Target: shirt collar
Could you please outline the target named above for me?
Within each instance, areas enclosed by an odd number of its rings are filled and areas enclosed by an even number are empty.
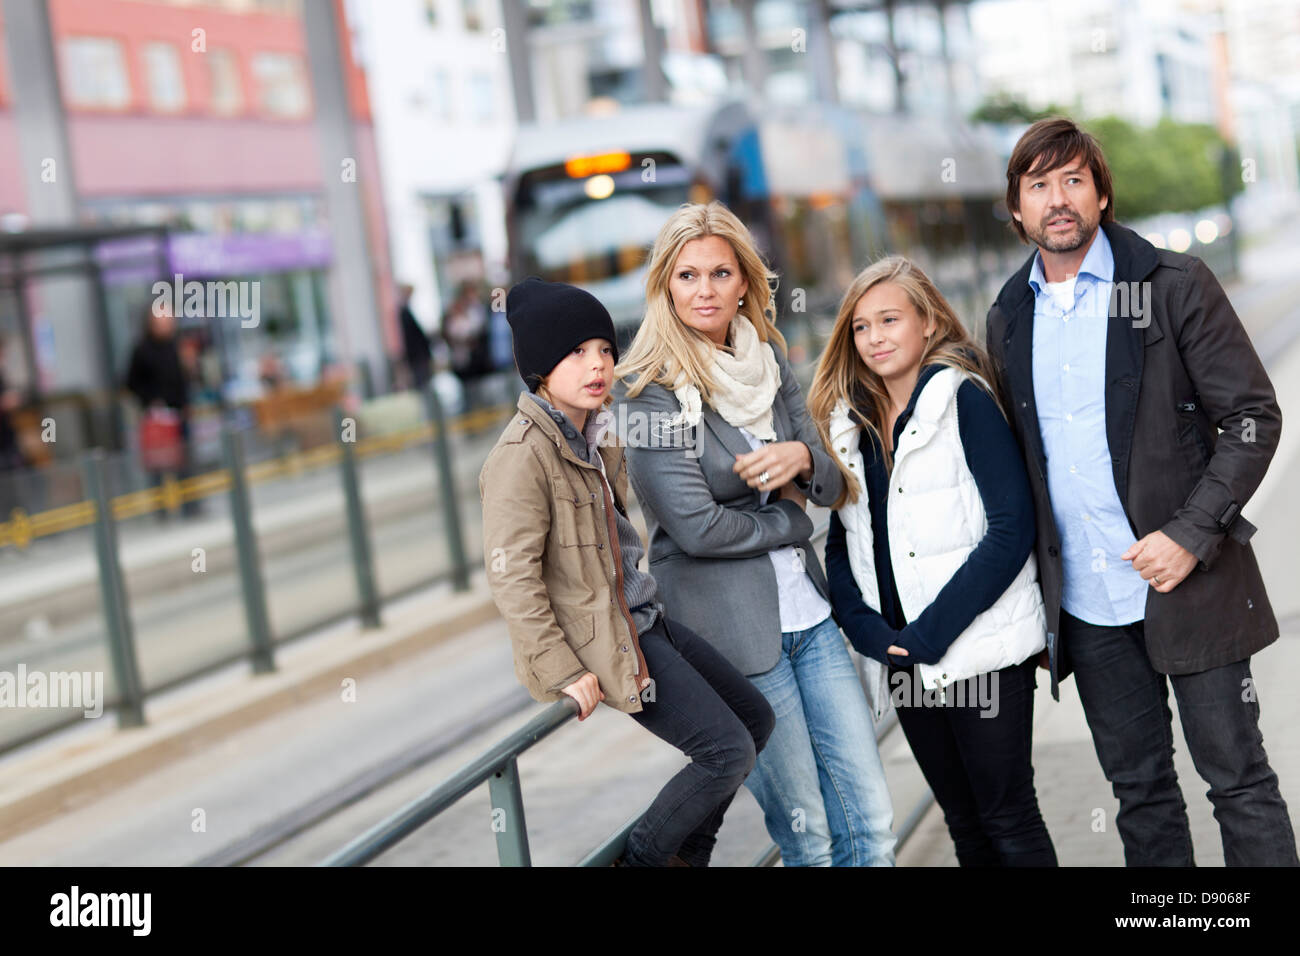
[[[1101,282],[1113,282],[1114,260],[1112,249],[1103,229],[1098,227],[1095,237],[1079,269],[1078,276],[1087,275]],[[1035,251],[1028,282],[1035,294],[1040,294],[1047,285],[1041,262],[1041,251]]]

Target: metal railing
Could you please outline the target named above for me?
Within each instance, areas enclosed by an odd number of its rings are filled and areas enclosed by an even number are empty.
[[[461,492],[478,496],[466,474],[491,447],[482,434],[510,415],[512,407],[494,404],[447,420],[434,388],[405,400],[405,427],[357,434],[366,409],[346,414],[338,407],[323,409],[313,427],[324,443],[252,463],[245,458],[249,437],[260,433],[225,425],[220,433],[221,467],[188,477],[163,476],[157,486],[115,493],[138,472],[131,457],[94,450],[82,456],[75,471],[65,464],[49,475],[66,503],[71,492],[81,498],[31,515],[17,508],[0,525],[0,558],[13,551],[6,566],[15,575],[0,606],[0,667],[34,670],[104,672],[103,709],[115,708],[120,728],[142,725],[148,696],[245,659],[256,674],[274,671],[276,645],[347,617],[358,616],[364,628],[381,627],[382,597],[396,598],[442,580],[466,591],[480,547],[463,529]],[[7,722],[0,736],[1,753],[83,720],[78,708],[46,708]],[[437,533],[417,544],[420,562],[374,549],[372,535],[411,524],[406,499],[419,500],[416,518]],[[184,524],[167,539],[147,523],[205,502],[219,520]],[[369,517],[362,493],[363,477],[402,481],[403,500],[371,500]],[[453,463],[450,436],[459,434],[480,443]],[[213,566],[220,579],[190,572],[192,550]],[[315,574],[339,583],[325,589],[327,600],[309,599]],[[339,526],[333,550],[325,558],[324,519]],[[394,571],[395,586],[381,593],[377,562]],[[290,565],[297,569],[291,593],[274,587]],[[254,512],[268,518],[275,529],[259,538]],[[122,532],[132,538],[134,562],[123,563]],[[215,609],[208,615],[195,600],[208,593]],[[281,512],[294,506],[303,511],[288,522]],[[202,641],[194,636],[195,623],[206,633]]]
[[[429,822],[486,781],[489,786],[491,820],[500,866],[532,866],[517,760],[523,753],[579,714],[579,705],[571,697],[553,704],[438,785],[400,808],[318,864],[325,867],[359,866],[368,863]],[[628,835],[644,815],[645,807],[582,859],[577,866],[610,866],[624,851]],[[896,832],[896,851],[902,849],[934,802],[934,796],[928,786]],[[898,727],[898,712],[891,710],[875,729],[877,747]],[[779,849],[773,841],[756,856],[751,866],[773,866],[780,857]],[[822,523],[809,542],[824,541],[828,526]]]

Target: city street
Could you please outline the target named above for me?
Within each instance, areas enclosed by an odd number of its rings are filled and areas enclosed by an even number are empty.
[[[0,864],[110,865],[185,864],[211,860],[258,833],[273,829],[368,770],[391,763],[411,748],[442,740],[433,760],[253,859],[254,865],[298,865],[316,862],[423,791],[438,783],[540,710],[515,683],[505,627],[496,619],[358,679],[355,703],[336,693],[317,694],[106,792],[97,794],[0,843]],[[1241,279],[1228,290],[1269,367],[1288,424],[1267,480],[1243,513],[1259,527],[1255,547],[1284,636],[1253,659],[1266,747],[1290,807],[1300,807],[1300,699],[1287,686],[1300,667],[1300,559],[1294,548],[1300,533],[1300,425],[1300,278],[1288,264],[1300,237],[1292,227],[1244,250]],[[640,809],[684,758],[609,708],[599,708],[587,722],[568,724],[519,759],[534,864],[571,865]],[[1114,823],[1115,802],[1097,763],[1072,680],[1062,684],[1060,704],[1052,701],[1043,675],[1036,700],[1034,757],[1040,805],[1064,866],[1120,866],[1124,858]],[[379,860],[380,865],[495,865],[496,854],[485,785]],[[1175,720],[1176,764],[1192,822],[1198,864],[1222,865],[1217,826]],[[748,791],[741,791],[722,828],[715,864],[746,866],[767,843],[760,811]],[[0,775],[19,774],[33,761],[48,769],[62,753],[90,754],[116,732],[100,725],[0,759]],[[904,739],[895,731],[882,748],[898,826],[925,788]],[[940,812],[933,807],[897,860],[903,866],[956,864]],[[327,548],[304,544],[301,600],[347,586],[342,570],[335,584],[321,583],[319,561],[345,566],[342,540]],[[189,700],[218,698],[227,684],[250,679],[232,672],[175,692],[149,709],[161,723],[184,711]],[[396,526],[377,535],[376,546],[402,554],[438,549],[436,539]],[[375,494],[422,500],[416,486],[432,477],[412,464],[413,471],[374,480]],[[281,669],[290,673],[344,624],[326,634],[293,642],[282,654]],[[438,616],[445,590],[418,592],[399,603],[408,616]],[[220,632],[187,595],[187,639]],[[478,573],[475,593],[487,595]],[[192,824],[202,810],[203,830]]]

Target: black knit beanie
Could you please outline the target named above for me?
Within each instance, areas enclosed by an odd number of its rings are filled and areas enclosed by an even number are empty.
[[[518,371],[530,391],[535,391],[542,378],[547,375],[578,345],[591,338],[605,338],[613,346],[614,361],[618,362],[618,351],[613,322],[606,308],[589,292],[568,284],[547,282],[536,276],[531,276],[513,287],[508,294],[506,303],[507,319],[512,329],[514,358]]]

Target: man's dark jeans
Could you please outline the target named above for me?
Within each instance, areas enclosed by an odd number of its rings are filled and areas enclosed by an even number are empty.
[[[691,757],[691,762],[668,781],[628,838],[624,859],[629,865],[664,866],[674,854],[692,866],[707,866],[725,813],[775,726],[775,715],[761,693],[702,637],[678,622],[665,620],[662,615],[639,640],[653,684],[643,695],[643,711],[631,715],[639,724]]]
[[[1145,650],[1143,622],[1111,627],[1085,623],[1062,610],[1061,633],[1073,662],[1076,682],[1101,766],[1121,805],[1115,822],[1124,845],[1127,866],[1194,866],[1192,840],[1184,801],[1173,764],[1172,714],[1168,705],[1168,684],[1172,682],[1188,750],[1199,775],[1210,785],[1209,796],[1220,828],[1226,865],[1298,865],[1294,833],[1275,773],[1270,768],[1258,725],[1259,709],[1248,659],[1189,675],[1163,675],[1153,670]]]
[[[1040,812],[1033,783],[1032,751],[1032,718],[1036,680],[1033,659],[998,670],[996,686],[987,674],[953,683],[946,689],[947,705],[937,705],[926,696],[918,707],[912,695],[913,682],[920,680],[913,667],[904,669],[890,665],[890,682],[901,726],[917,762],[943,811],[960,866],[1057,866],[1057,856]],[[983,701],[996,700],[996,709],[976,705],[981,698],[977,681],[983,681]],[[899,685],[897,674],[907,675],[908,681]]]

